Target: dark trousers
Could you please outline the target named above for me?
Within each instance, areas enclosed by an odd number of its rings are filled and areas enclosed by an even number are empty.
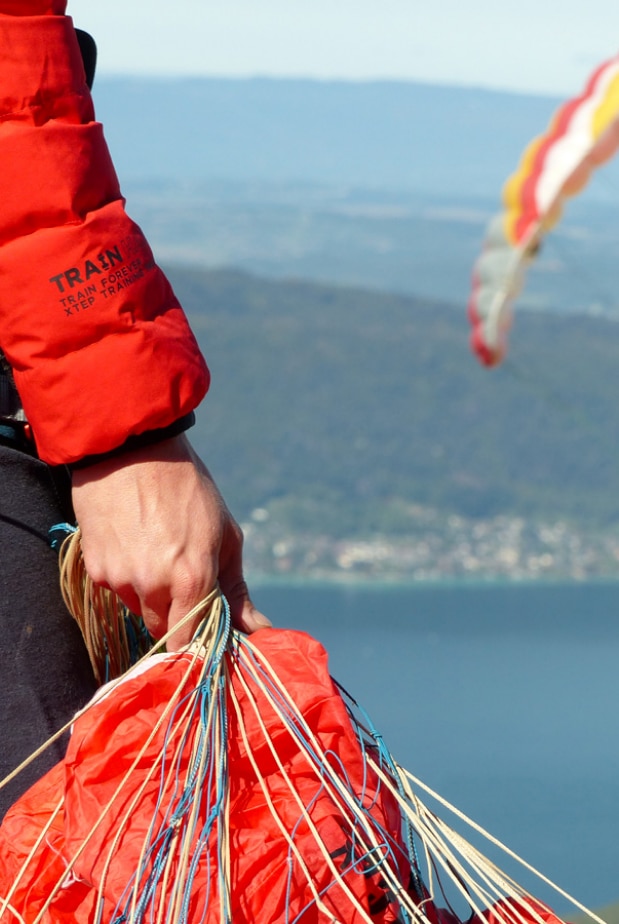
[[[0,781],[66,722],[94,693],[96,686],[80,631],[65,607],[59,588],[57,553],[49,545],[48,531],[54,524],[71,519],[69,476],[62,470],[52,470],[38,460],[7,445],[0,446]],[[0,792],[0,819],[14,800],[64,755],[66,735]]]

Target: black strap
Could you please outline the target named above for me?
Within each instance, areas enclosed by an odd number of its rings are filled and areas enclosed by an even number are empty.
[[[95,74],[97,59],[97,47],[95,42],[90,34],[80,29],[75,29],[79,45],[86,76],[86,81],[89,88],[92,89]]]
[[[5,370],[3,366],[0,366],[0,419],[6,418],[11,419],[23,420],[24,417],[20,399],[9,372]]]

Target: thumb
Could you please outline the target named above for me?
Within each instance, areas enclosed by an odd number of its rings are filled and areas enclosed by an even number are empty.
[[[233,584],[228,584],[220,578],[221,589],[229,604],[233,625],[239,630],[249,634],[261,628],[271,627],[272,623],[264,614],[257,609],[251,600],[246,583],[242,577]]]

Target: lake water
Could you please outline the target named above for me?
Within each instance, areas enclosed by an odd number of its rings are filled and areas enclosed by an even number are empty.
[[[258,585],[251,588],[256,603],[276,625],[304,629],[321,641],[329,651],[331,672],[368,711],[396,759],[408,769],[580,901],[596,909],[619,898],[619,584],[586,585],[456,585],[429,587],[289,586]],[[566,903],[518,869],[516,878],[558,910],[566,912]],[[479,846],[512,873],[517,869],[488,848]]]

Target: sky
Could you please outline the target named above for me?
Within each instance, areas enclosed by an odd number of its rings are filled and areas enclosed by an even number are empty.
[[[571,95],[579,90],[595,64],[619,52],[619,7],[608,0],[428,0],[162,0],[69,0],[68,10],[77,25],[92,32],[99,47],[99,74],[311,77],[318,79],[391,79],[474,86],[547,95]]]

